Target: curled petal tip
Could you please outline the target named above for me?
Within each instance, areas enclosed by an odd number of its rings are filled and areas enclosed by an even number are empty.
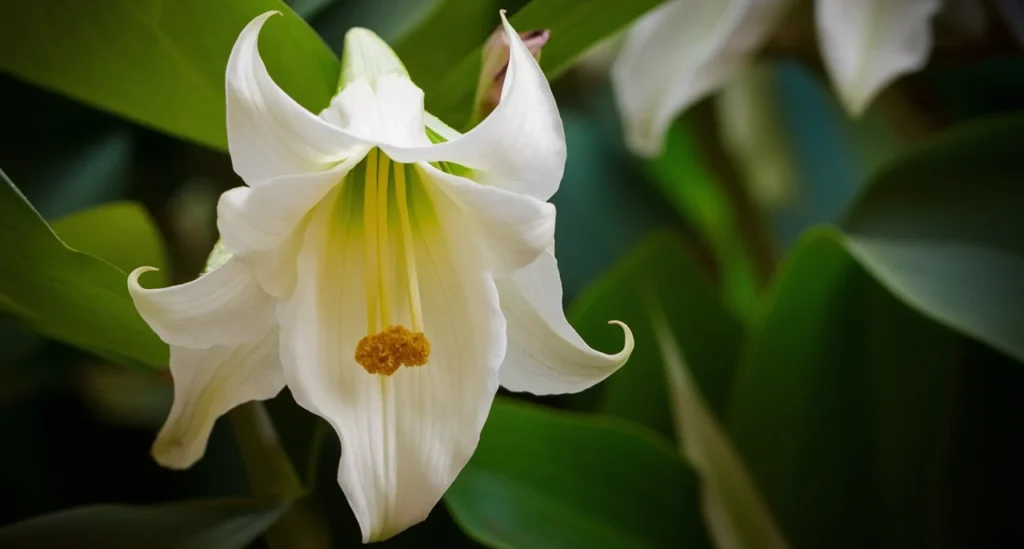
[[[131,275],[135,276],[140,275],[147,272],[159,271],[160,269],[156,267],[148,266],[141,266],[132,271]]]
[[[147,266],[143,266],[135,269],[128,275],[128,279],[129,287],[141,287],[138,282],[141,275],[150,272],[159,271],[159,269],[155,267]]]
[[[607,324],[614,325],[618,325],[623,330],[624,336],[624,340],[623,349],[614,355],[623,359],[627,358],[631,353],[634,347],[634,338],[630,328],[623,322],[616,320],[610,320]]]
[[[608,321],[608,324],[612,324],[623,329],[623,349],[613,354],[608,355],[613,362],[620,363],[621,366],[626,363],[633,351],[634,342],[633,339],[633,332],[624,322],[618,321]]]

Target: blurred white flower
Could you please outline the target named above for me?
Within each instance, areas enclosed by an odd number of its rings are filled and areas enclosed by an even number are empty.
[[[342,442],[338,479],[361,526],[364,542],[385,539],[424,519],[473,453],[498,386],[540,394],[575,392],[599,382],[623,364],[633,348],[632,336],[626,327],[624,350],[611,356],[590,349],[564,318],[557,264],[552,254],[555,208],[547,202],[562,180],[566,150],[561,121],[546,79],[517,33],[502,19],[512,49],[499,105],[484,121],[462,136],[423,111],[423,92],[413,84],[393,51],[372,32],[356,28],[346,35],[340,91],[319,116],[305,110],[274,83],[260,58],[256,38],[272,12],[257,17],[243,30],[229,58],[226,79],[228,142],[234,169],[247,185],[225,192],[218,205],[218,224],[225,250],[211,258],[211,270],[193,282],[164,289],[143,289],[137,281],[146,268],[133,271],[128,284],[140,314],[170,347],[175,402],[153,448],[154,457],[166,467],[187,468],[202,456],[215,419],[245,401],[272,398],[286,385],[300,405],[328,420]]]
[[[793,0],[670,0],[638,20],[628,32],[623,49],[612,70],[612,79],[625,127],[627,144],[637,155],[654,156],[661,152],[665,134],[672,121],[686,108],[723,85],[752,60],[756,51],[768,38],[783,15],[794,4]],[[821,53],[832,82],[847,112],[854,116],[860,115],[881,90],[899,76],[923,68],[932,47],[931,22],[940,9],[942,0],[817,0],[815,7],[817,29]]]

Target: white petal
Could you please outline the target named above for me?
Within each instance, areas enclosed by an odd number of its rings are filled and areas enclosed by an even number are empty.
[[[475,170],[474,180],[547,201],[557,190],[565,168],[566,148],[563,127],[550,87],[541,69],[516,32],[501,15],[510,43],[510,60],[499,105],[487,118],[466,134],[446,142],[430,146],[413,148],[383,147],[384,151],[397,162],[449,161]]]
[[[425,126],[442,138],[446,141],[450,141],[459,138],[462,134],[449,126],[435,116],[425,111],[424,118]]]
[[[751,55],[764,41],[791,0],[673,0],[643,15],[628,31],[623,49],[612,68],[612,82],[625,127],[627,144],[634,153],[646,156],[655,156],[661,153],[666,132],[675,118],[688,107],[724,84],[735,71],[748,63]]]
[[[153,456],[162,466],[178,469],[188,468],[203,455],[215,420],[235,407],[248,401],[272,399],[285,386],[278,354],[278,330],[274,327],[269,330],[253,334],[251,341],[229,345],[218,345],[205,349],[195,349],[171,345],[170,370],[174,385],[174,399],[170,413],[151,450]]]
[[[418,168],[422,179],[428,181],[441,190],[458,206],[471,226],[468,230],[487,256],[487,263],[493,273],[498,276],[507,275],[532,263],[540,254],[553,245],[555,224],[555,206],[531,197],[480,184],[465,178],[446,173],[426,163],[419,163]]]
[[[325,170],[333,163],[346,158],[352,150],[366,145],[361,140],[309,112],[280,89],[270,76],[259,54],[258,39],[260,30],[267,19],[279,12],[267,12],[257,17],[242,30],[229,57],[226,76],[227,120],[228,144],[234,169],[246,184],[253,186],[269,179],[288,174],[297,174]]]
[[[422,91],[406,77],[390,74],[384,74],[376,77],[373,83],[365,79],[356,80],[345,87],[332,101],[330,106],[321,113],[321,117],[369,142],[399,147],[416,147],[430,144],[425,129],[424,97]]]
[[[292,232],[299,223],[321,200],[331,189],[340,184],[352,168],[363,156],[357,156],[326,171],[302,175],[282,176],[265,182],[257,187],[239,187],[223,192],[218,204],[217,219],[218,229],[227,249],[237,256],[256,251],[265,251],[280,245]]]
[[[816,17],[819,40],[826,67],[847,111],[854,116],[861,114],[880,91],[901,75],[919,70],[925,65],[932,46],[931,21],[941,7],[941,0],[817,0]]]
[[[315,206],[334,188],[340,185],[351,170],[365,156],[365,151],[324,172],[280,177],[265,182],[256,187],[240,187],[223,192],[218,204],[217,224],[224,246],[240,261],[253,271],[265,291],[279,297],[287,292],[294,277],[294,262],[304,223]]]
[[[369,82],[364,79],[359,79],[345,86],[332,99],[328,107],[320,113],[320,117],[332,124],[368,141],[375,141],[380,133],[380,124],[375,93]]]
[[[505,350],[505,329],[493,282],[484,269],[462,225],[443,225],[424,214],[423,195],[414,198],[415,252],[424,311],[425,332],[433,348],[428,365],[416,368],[403,367],[391,377],[372,376],[354,361],[354,347],[366,332],[362,235],[360,227],[346,222],[361,205],[345,199],[320,206],[308,227],[300,259],[296,289],[282,314],[282,356],[287,383],[299,404],[329,421],[341,439],[342,451],[338,479],[361,526],[364,542],[385,539],[424,519],[473,453],[498,384],[497,371]],[[408,311],[403,311],[395,321],[408,325]],[[457,210],[447,203],[444,214]],[[440,223],[459,221],[442,217]]]
[[[623,329],[625,338],[623,349],[615,354],[609,355],[591,349],[566,320],[562,307],[562,290],[556,260],[552,254],[544,253],[531,265],[517,272],[512,277],[496,280],[501,304],[508,326],[508,351],[500,371],[501,385],[510,391],[523,391],[539,395],[573,393],[589,388],[609,376],[625,363],[633,349],[634,343],[632,334],[626,325],[612,320]]]
[[[355,27],[348,30],[345,35],[341,63],[341,72],[340,81],[344,87],[358,80],[364,80],[374,83],[380,78],[386,76],[397,76],[409,80],[408,72],[395,52],[385,41],[372,31],[364,28]]]
[[[172,345],[201,349],[220,344],[231,344],[249,341],[265,332],[275,323],[274,302],[260,287],[252,272],[236,259],[230,259],[218,268],[188,283],[161,289],[145,289],[139,283],[139,277],[144,273],[155,269],[146,266],[137,269],[128,276],[128,287],[136,307],[142,317],[162,340]]]
[[[431,144],[425,132],[424,94],[410,79],[391,74],[378,76],[375,87],[377,104],[380,114],[383,137],[380,142],[399,147],[417,147]]]

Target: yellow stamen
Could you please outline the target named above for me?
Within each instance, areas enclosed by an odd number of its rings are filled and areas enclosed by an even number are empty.
[[[355,359],[368,373],[389,376],[393,374],[402,366],[412,367],[426,365],[432,349],[423,331],[423,320],[406,188],[405,165],[395,165],[395,189],[408,288],[412,330],[400,325],[392,325],[389,294],[391,269],[388,230],[388,185],[390,161],[384,154],[379,154],[375,148],[368,154],[364,196],[364,214],[367,308],[367,335],[358,342],[355,352]]]
[[[388,235],[388,212],[387,208],[389,169],[390,161],[385,155],[381,153],[377,177],[378,188],[377,195],[378,251],[380,285],[380,307],[381,325],[385,327],[391,325],[390,314],[390,301],[388,295],[390,288],[389,279],[390,273]]]
[[[365,241],[364,250],[366,289],[367,334],[373,334],[378,331],[377,314],[379,287],[378,261],[376,256],[378,247],[376,213],[377,165],[377,149],[372,149],[367,155],[364,197],[364,229]]]
[[[395,171],[396,198],[402,235],[402,247],[404,251],[406,267],[408,275],[410,308],[412,320],[412,327],[415,332],[423,332],[422,312],[417,273],[413,244],[411,226],[406,195],[405,174],[404,167],[399,167]],[[429,343],[427,347],[429,355]]]

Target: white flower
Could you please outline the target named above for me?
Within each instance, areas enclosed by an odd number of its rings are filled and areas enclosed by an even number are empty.
[[[201,457],[215,419],[243,401],[271,398],[287,385],[298,403],[328,421],[342,441],[338,479],[361,526],[364,541],[383,540],[424,519],[471,456],[499,384],[511,390],[545,394],[580,391],[607,377],[625,362],[634,344],[626,327],[624,350],[611,356],[590,349],[567,322],[561,307],[561,286],[553,249],[554,207],[546,202],[560,185],[566,153],[561,121],[545,77],[515,31],[504,21],[512,50],[500,104],[487,119],[462,136],[423,111],[423,96],[389,47],[370,31],[355,28],[346,36],[340,91],[319,116],[304,110],[272,81],[260,57],[256,37],[272,12],[257,17],[243,30],[229,58],[226,79],[228,144],[234,168],[247,185],[224,193],[218,207],[218,226],[230,259],[191,283],[151,291],[138,285],[141,268],[130,275],[129,286],[140,314],[170,347],[175,403],[153,447],[153,456],[164,466],[184,469]]]
[[[627,33],[623,49],[612,70],[612,80],[626,129],[626,142],[637,155],[654,156],[661,152],[665,134],[674,118],[692,104],[718,89],[749,62],[795,0],[670,0],[639,19]],[[846,110],[853,116],[860,115],[881,90],[901,75],[921,69],[926,62],[932,46],[931,21],[940,9],[942,0],[818,0],[815,7],[818,38],[825,65]]]

